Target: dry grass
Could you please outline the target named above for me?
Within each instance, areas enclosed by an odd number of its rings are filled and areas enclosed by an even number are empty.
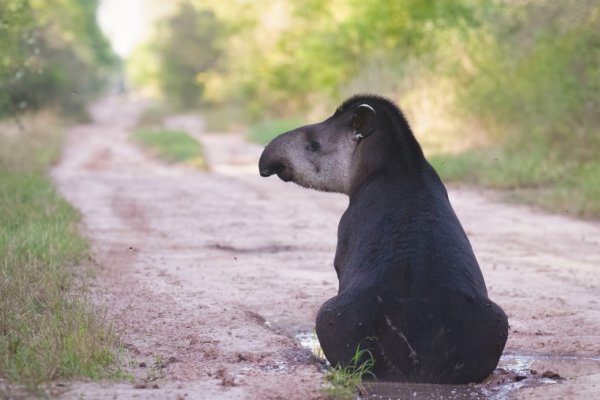
[[[23,117],[20,122],[5,121],[0,124],[0,246],[0,358],[0,378],[35,389],[42,383],[53,379],[80,376],[98,378],[111,376],[110,366],[113,362],[115,341],[112,331],[98,311],[87,300],[84,290],[72,280],[73,271],[87,260],[89,248],[85,239],[77,231],[78,213],[58,195],[45,171],[57,157],[62,129],[61,123],[50,114]]]

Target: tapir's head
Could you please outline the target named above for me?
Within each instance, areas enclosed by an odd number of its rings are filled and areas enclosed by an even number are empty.
[[[348,193],[352,178],[354,165],[353,160],[357,148],[367,141],[376,129],[377,121],[377,115],[374,105],[359,101],[339,108],[334,115],[320,123],[304,126],[282,134],[271,141],[264,150],[259,160],[259,173],[265,177],[276,174],[284,181],[292,181],[302,186],[323,191]]]

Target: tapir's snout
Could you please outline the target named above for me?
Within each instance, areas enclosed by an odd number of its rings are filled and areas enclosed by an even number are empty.
[[[275,173],[271,170],[267,168],[264,168],[259,171],[261,176],[264,177],[268,177],[274,174]]]
[[[274,164],[274,165],[260,169],[260,175],[263,177],[268,177],[275,174],[279,175],[285,170],[285,166],[282,164]]]
[[[290,169],[285,160],[285,143],[290,140],[283,134],[276,138],[267,145],[263,151],[259,160],[259,172],[262,177],[268,177],[276,174],[284,181],[290,181],[292,178]]]
[[[265,149],[261,155],[258,164],[260,176],[264,177],[268,177],[274,174],[275,173],[271,160],[266,147]]]
[[[285,165],[282,161],[276,159],[272,159],[268,157],[264,157],[266,152],[264,152],[259,161],[259,172],[262,177],[268,177],[272,175],[277,174],[282,180],[287,182],[291,180],[290,174],[286,173],[287,169]]]
[[[274,159],[273,150],[269,144],[263,151],[259,160],[259,172],[262,177],[268,177],[276,173],[278,163]]]

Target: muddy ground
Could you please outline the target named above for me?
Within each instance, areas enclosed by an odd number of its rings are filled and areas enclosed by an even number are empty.
[[[337,280],[332,264],[335,247],[337,223],[347,204],[346,196],[319,193],[258,176],[256,163],[262,148],[245,143],[239,135],[207,134],[196,117],[172,117],[167,124],[185,128],[203,142],[211,171],[203,172],[185,167],[164,165],[143,152],[128,140],[142,107],[139,102],[114,98],[101,101],[92,107],[93,123],[71,128],[62,160],[52,172],[60,191],[83,215],[82,230],[92,240],[95,275],[90,285],[95,301],[107,309],[121,337],[129,370],[135,377],[135,383],[74,382],[67,387],[54,387],[51,393],[62,398],[129,398],[318,399],[323,381],[322,369],[308,350],[300,347],[295,335],[312,331],[318,306],[337,292]],[[501,194],[462,188],[450,188],[450,198],[474,246],[492,298],[508,312],[511,328],[503,362],[519,366],[520,382],[506,386],[494,382],[461,391],[421,387],[412,395],[421,398],[582,398],[600,398],[600,224],[534,211],[527,207],[502,203]],[[374,397],[400,397],[395,387],[377,389]],[[538,378],[545,371],[555,372],[562,377]]]

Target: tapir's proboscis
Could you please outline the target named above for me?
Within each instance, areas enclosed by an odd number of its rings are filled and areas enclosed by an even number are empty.
[[[372,356],[374,361],[373,373],[378,380],[457,384],[482,381],[496,368],[509,334],[507,317],[501,308],[489,299],[483,276],[468,239],[449,201],[445,187],[435,171],[427,161],[403,114],[393,102],[378,96],[362,95],[349,98],[326,121],[297,128],[275,138],[266,146],[258,164],[261,176],[278,175],[282,180],[323,191],[346,193],[349,197],[349,206],[340,220],[334,265],[339,281],[338,294],[322,305],[316,317],[316,332],[324,353],[332,365],[349,366],[358,348],[365,350],[364,357]]]

